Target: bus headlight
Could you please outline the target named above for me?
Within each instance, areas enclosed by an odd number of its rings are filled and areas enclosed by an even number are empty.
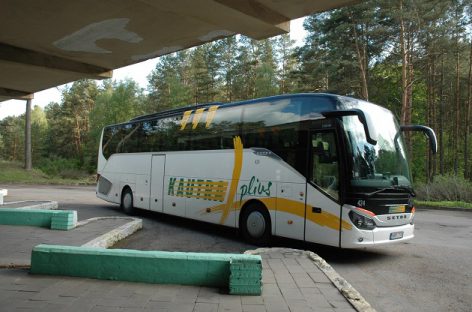
[[[356,212],[351,210],[349,213],[349,216],[352,222],[357,228],[365,230],[372,230],[377,227],[373,219],[367,217]]]
[[[411,211],[410,224],[413,225],[414,223],[415,216],[415,212],[416,210],[414,206]]]

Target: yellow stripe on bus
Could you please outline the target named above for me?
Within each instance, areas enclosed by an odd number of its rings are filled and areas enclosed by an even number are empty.
[[[230,189],[226,205],[223,210],[222,215],[220,221],[221,224],[224,224],[229,213],[233,206],[233,204],[240,178],[243,161],[243,145],[240,137],[236,136],[233,140],[234,146],[234,161],[232,178],[231,182]]]
[[[207,113],[206,122],[205,128],[206,126],[207,130],[210,126],[215,116],[217,110],[219,106],[217,105],[215,105],[210,107]]]
[[[196,181],[185,180],[184,183],[200,184],[205,185],[218,185],[227,186],[228,184],[228,182],[226,181],[204,181],[194,180]]]
[[[266,198],[257,198],[264,204],[268,210],[284,212],[297,216],[301,218],[305,218],[305,205],[304,203],[288,199],[271,197]],[[337,215],[324,211],[321,213],[316,213],[307,212],[307,221],[335,230],[339,230],[340,219]],[[225,212],[227,204],[221,204],[214,207],[202,209],[202,213],[207,211],[208,209],[213,213]],[[345,221],[340,222],[343,230],[352,230],[352,225]],[[236,202],[234,209],[239,210],[247,201],[247,200],[242,203]]]
[[[182,118],[181,122],[181,126],[180,130],[184,130],[190,118],[192,111],[193,110],[187,110],[189,111],[185,111]]]
[[[199,108],[201,109],[197,109],[193,117],[192,125],[192,129],[196,129],[205,109],[206,108]]]

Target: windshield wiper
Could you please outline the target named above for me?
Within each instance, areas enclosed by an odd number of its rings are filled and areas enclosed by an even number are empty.
[[[412,188],[407,186],[392,186],[390,187],[379,189],[373,192],[366,194],[367,197],[371,197],[376,194],[391,190],[398,191],[398,190],[403,191],[407,191],[411,196],[415,197],[416,195]]]

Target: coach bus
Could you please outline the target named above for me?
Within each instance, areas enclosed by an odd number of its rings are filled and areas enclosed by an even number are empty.
[[[431,148],[436,152],[436,136],[430,128],[423,126],[399,126],[393,114],[387,109],[365,101],[331,94],[291,94],[232,103],[214,103],[198,105],[137,117],[128,122],[107,126],[103,130],[99,147],[97,197],[119,205],[129,215],[137,208],[238,228],[245,239],[253,244],[266,244],[272,235],[345,248],[352,248],[406,241],[414,236],[414,209],[411,175],[401,131],[422,130],[430,139]]]

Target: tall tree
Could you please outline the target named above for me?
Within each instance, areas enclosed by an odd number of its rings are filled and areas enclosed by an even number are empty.
[[[295,88],[293,74],[296,69],[296,60],[294,46],[295,41],[291,39],[288,34],[284,34],[275,39],[275,43],[274,44],[277,57],[277,61],[279,68],[278,72],[279,84],[279,93],[288,93],[292,92]]]
[[[192,89],[190,85],[189,62],[188,53],[186,50],[161,57],[155,68],[148,78],[149,80],[148,89],[149,97],[148,111],[153,112],[161,111],[189,104],[193,102]]]

